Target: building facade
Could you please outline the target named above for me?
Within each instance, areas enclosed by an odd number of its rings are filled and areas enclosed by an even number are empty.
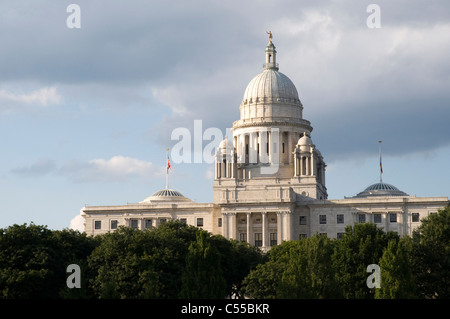
[[[271,38],[265,50],[265,61],[262,72],[255,76],[247,86],[240,108],[240,119],[233,123],[231,136],[224,139],[217,149],[215,157],[215,174],[212,203],[195,203],[178,192],[168,188],[158,191],[140,203],[115,206],[88,206],[81,209],[85,222],[85,233],[93,235],[114,231],[120,225],[141,229],[156,227],[170,220],[178,220],[204,229],[214,234],[220,234],[227,238],[248,242],[265,250],[284,241],[301,239],[319,233],[334,238],[341,238],[346,226],[357,223],[372,222],[385,231],[394,231],[401,235],[411,235],[413,230],[420,225],[421,219],[448,205],[448,197],[420,197],[411,196],[384,182],[371,185],[354,197],[334,200],[329,200],[325,183],[326,164],[323,157],[311,138],[313,129],[310,122],[303,118],[303,107],[294,84],[287,76],[280,72],[276,57],[277,52]]]

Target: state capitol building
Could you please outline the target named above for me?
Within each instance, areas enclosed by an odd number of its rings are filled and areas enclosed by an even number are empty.
[[[265,61],[262,72],[255,76],[247,86],[240,107],[240,118],[232,124],[232,137],[227,137],[220,143],[215,155],[215,174],[212,203],[197,203],[185,197],[179,192],[167,187],[138,203],[114,206],[89,206],[81,208],[87,235],[95,235],[113,231],[121,226],[143,229],[155,227],[170,220],[176,220],[202,228],[214,234],[220,234],[227,238],[248,242],[265,250],[284,241],[301,239],[318,233],[333,238],[340,238],[349,224],[372,222],[384,231],[393,231],[401,235],[412,235],[412,231],[420,225],[420,220],[448,205],[448,197],[418,197],[409,195],[390,184],[380,182],[369,186],[353,197],[341,199],[328,199],[325,177],[326,165],[321,153],[312,140],[312,127],[310,122],[303,118],[303,107],[294,84],[287,76],[280,72],[276,57],[277,52],[269,32],[269,42],[265,49]]]

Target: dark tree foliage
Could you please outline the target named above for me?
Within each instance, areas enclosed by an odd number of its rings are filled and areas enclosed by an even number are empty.
[[[28,299],[47,298],[58,298],[67,296],[68,292],[65,288],[67,275],[66,270],[68,265],[74,263],[83,264],[97,243],[95,239],[88,237],[84,234],[71,230],[53,231],[44,226],[22,224],[11,226],[5,229],[0,229],[0,297],[9,299],[16,298]],[[77,292],[79,298],[89,297],[89,292],[86,288]]]
[[[261,250],[246,243],[226,239],[219,235],[213,235],[196,227],[174,221],[144,231],[123,227],[112,233],[91,237],[74,230],[51,231],[47,227],[32,224],[14,225],[0,231],[0,298],[211,298],[242,297],[259,298],[419,298],[450,298],[450,207],[424,218],[412,237],[400,237],[395,233],[385,233],[374,224],[364,223],[347,227],[343,238],[338,240],[318,235],[296,241],[284,242],[264,254]],[[66,271],[69,264],[79,265],[81,270],[81,288],[67,288],[66,281],[69,275]],[[369,275],[366,267],[371,264],[379,264],[381,271],[381,288],[368,288],[366,282]]]
[[[259,250],[249,246],[227,240],[221,236],[214,236],[196,227],[187,225],[177,221],[172,221],[158,227],[143,231],[122,227],[113,233],[106,234],[101,236],[101,243],[88,259],[90,268],[94,269],[98,272],[91,282],[93,288],[98,298],[223,298],[232,294],[239,294],[242,280],[248,273],[262,258],[262,254]]]
[[[386,234],[373,223],[361,223],[354,226],[347,226],[346,231],[342,239],[337,241],[335,249],[332,257],[336,281],[340,288],[344,298],[359,299],[372,299],[374,296],[374,290],[367,287],[366,280],[369,274],[366,271],[368,265],[374,264],[378,264],[384,250],[387,246],[389,240],[399,240],[399,236],[391,232]]]
[[[412,241],[412,257],[411,255],[413,273],[417,286],[417,291],[420,298],[445,299],[450,299],[450,205],[445,208],[438,211],[438,213],[429,215],[427,218],[423,219],[421,224],[413,234]]]

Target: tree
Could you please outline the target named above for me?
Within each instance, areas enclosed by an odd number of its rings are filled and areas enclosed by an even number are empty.
[[[220,256],[221,267],[223,271],[223,275],[226,281],[226,289],[228,297],[240,298],[244,298],[242,290],[242,282],[252,269],[253,269],[264,260],[264,253],[257,247],[253,246],[246,242],[241,242],[233,239],[229,240],[220,235],[213,235],[211,238],[211,244],[218,249]]]
[[[209,234],[205,231],[199,230],[196,235],[196,241],[190,244],[188,254],[186,258],[186,266],[182,276],[182,286],[180,296],[181,298],[192,299],[219,298],[224,298],[226,295],[226,282],[222,272],[220,261],[220,255],[216,247],[211,245]]]
[[[375,298],[380,299],[398,299],[415,298],[415,284],[413,278],[410,259],[411,245],[411,241],[410,237],[403,237],[398,241],[394,240],[390,240],[387,247],[384,252],[379,264],[381,271],[381,283],[380,288],[375,290]]]
[[[257,265],[255,269],[251,271],[244,279],[242,285],[243,285],[242,290],[245,296],[252,298],[259,299],[277,299],[277,294],[278,288],[285,265],[282,261],[279,262],[274,260],[269,260],[262,264]]]
[[[283,272],[277,295],[281,298],[313,298],[318,299],[339,297],[332,268],[333,241],[325,236],[316,234],[310,238],[306,238],[298,241],[294,241],[289,250],[289,258],[286,264],[286,268]]]
[[[82,263],[95,247],[96,241],[78,232],[70,230],[53,231],[44,226],[32,224],[14,225],[4,229],[0,229],[0,298],[57,298],[73,296],[67,288],[66,283],[67,276],[66,269],[69,264]],[[87,285],[82,285],[82,289],[76,291],[77,297],[86,298],[90,296]]]
[[[432,214],[421,220],[421,225],[413,232],[412,245],[412,256],[413,272],[417,285],[417,291],[420,298],[441,298],[446,299],[450,298],[450,205],[440,210],[436,214]]]
[[[272,248],[268,254],[268,262],[257,266],[244,280],[244,291],[249,297],[256,298],[331,298],[339,296],[336,290],[335,279],[332,270],[333,241],[326,237],[319,235],[297,241],[284,242],[280,245]]]
[[[101,298],[177,298],[181,287],[181,277],[190,243],[195,240],[198,228],[186,225],[178,221],[172,221],[155,228],[143,231],[126,227],[120,227],[115,232],[101,235],[101,243],[93,252],[88,260],[89,266],[96,271],[95,277],[91,282],[96,295]]]
[[[373,223],[362,223],[351,226],[347,226],[343,238],[338,241],[335,248],[332,259],[337,283],[342,291],[342,297],[353,299],[370,299],[374,297],[374,291],[367,288],[366,281],[368,274],[366,271],[368,265],[378,263],[390,239],[398,240],[399,236],[391,232],[386,234]]]

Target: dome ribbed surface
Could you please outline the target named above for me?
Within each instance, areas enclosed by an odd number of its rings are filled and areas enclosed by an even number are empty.
[[[261,73],[254,77],[249,83],[245,91],[243,99],[243,103],[254,103],[260,101],[287,102],[294,103],[300,103],[298,93],[296,88],[292,81],[284,74],[272,69],[266,69]]]
[[[180,196],[184,197],[180,192],[170,189],[166,189],[155,192],[152,196],[153,197],[169,197]]]
[[[381,183],[376,183],[369,186],[363,191],[357,194],[355,197],[365,197],[386,196],[410,196],[404,192],[400,190],[396,187],[390,184],[379,182]]]
[[[158,191],[154,193],[143,201],[140,203],[153,202],[190,202],[192,201],[181,194],[181,193],[175,190],[171,189],[164,189]]]

